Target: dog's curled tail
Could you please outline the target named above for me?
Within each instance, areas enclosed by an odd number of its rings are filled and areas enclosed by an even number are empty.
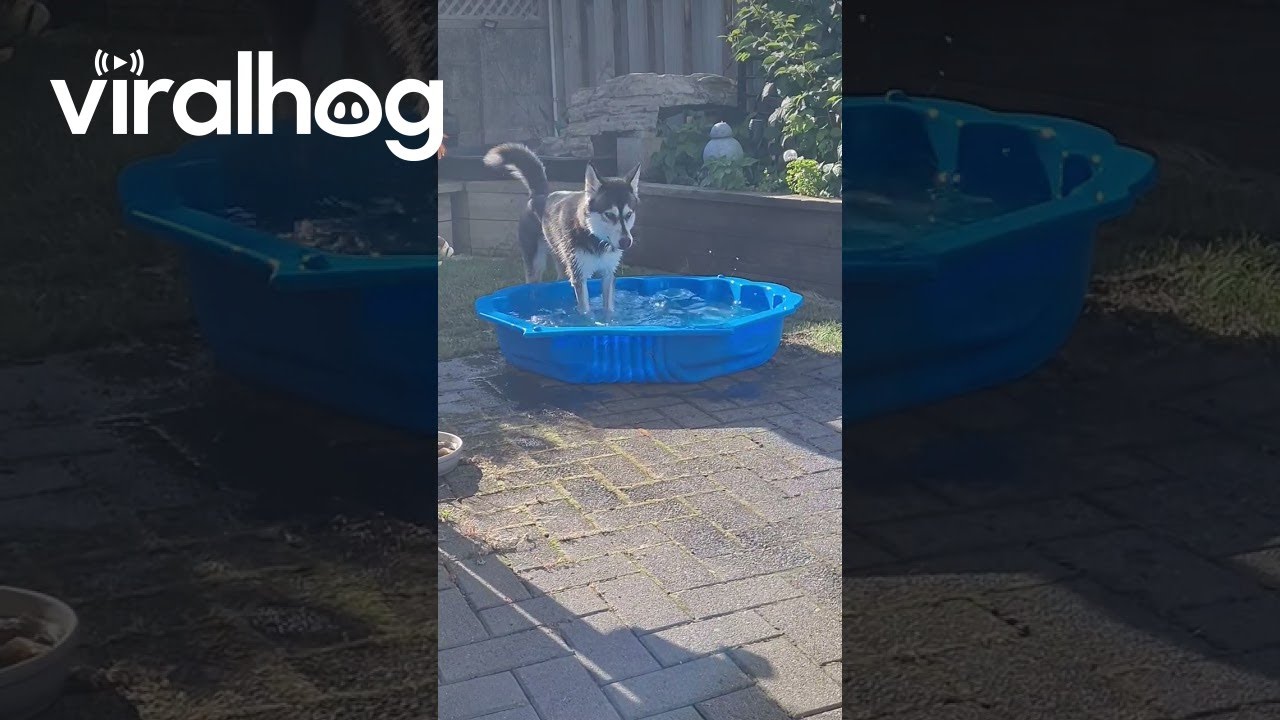
[[[515,178],[524,184],[532,196],[547,196],[550,191],[544,164],[527,146],[517,143],[508,143],[494,147],[484,156],[484,165],[493,168],[504,168]]]

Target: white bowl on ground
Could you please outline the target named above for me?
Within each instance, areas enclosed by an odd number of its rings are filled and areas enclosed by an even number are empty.
[[[61,694],[71,667],[73,653],[76,649],[79,625],[76,613],[60,600],[37,592],[14,587],[0,586],[0,617],[34,617],[48,623],[55,642],[51,649],[40,655],[8,667],[0,668],[0,718],[7,720],[27,720],[42,712],[55,702]]]
[[[438,457],[438,477],[443,476],[455,468],[461,459],[461,450],[463,446],[463,442],[460,437],[450,433],[438,431],[438,443],[444,443],[450,450],[448,454]]]

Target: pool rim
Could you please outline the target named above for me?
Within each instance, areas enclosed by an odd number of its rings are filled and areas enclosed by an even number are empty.
[[[740,297],[742,287],[750,285],[765,288],[765,293],[773,295],[774,301],[771,307],[742,317],[729,319],[717,324],[698,327],[670,327],[647,325],[564,327],[541,326],[498,309],[499,302],[519,292],[528,292],[532,288],[553,286],[569,282],[564,280],[554,282],[513,285],[477,299],[475,303],[476,316],[501,328],[517,331],[527,338],[583,337],[632,336],[699,337],[731,334],[744,327],[769,320],[785,318],[795,313],[803,304],[803,296],[783,284],[723,275],[636,275],[616,278],[617,289],[627,289],[626,286],[646,281],[670,279],[691,280],[724,280],[735,290],[734,297]],[[602,280],[594,279],[587,282],[588,294],[599,295]]]
[[[181,247],[209,252],[267,269],[269,285],[282,290],[324,290],[434,280],[440,259],[436,253],[380,255],[345,254],[300,245],[260,229],[248,227],[185,203],[175,173],[205,166],[211,173],[224,165],[221,158],[227,143],[271,143],[270,136],[237,136],[217,135],[198,138],[168,153],[138,160],[122,169],[116,181],[123,215],[140,229],[163,233]],[[280,133],[276,148],[286,148],[300,137],[291,133]],[[431,176],[436,176],[436,159],[419,161]]]
[[[934,246],[944,246],[945,250],[930,252],[865,252],[847,242],[842,245],[842,263],[846,281],[879,281],[896,282],[922,280],[936,274],[943,263],[960,256],[990,249],[993,244],[1050,223],[1065,221],[1099,224],[1131,212],[1138,198],[1154,185],[1158,176],[1155,158],[1142,151],[1120,144],[1110,132],[1091,124],[1071,119],[1031,113],[997,111],[960,101],[930,96],[914,97],[896,89],[879,96],[843,96],[842,114],[851,108],[897,106],[918,113],[928,122],[954,122],[959,124],[1015,126],[1039,134],[1042,142],[1055,143],[1063,154],[1087,157],[1094,169],[1089,178],[1066,194],[1009,212],[929,234]]]

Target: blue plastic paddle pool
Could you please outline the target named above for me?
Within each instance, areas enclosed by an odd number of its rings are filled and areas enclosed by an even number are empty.
[[[1006,382],[1027,374],[1049,359],[1068,338],[1080,313],[1090,277],[1096,231],[1102,222],[1126,214],[1155,181],[1155,163],[1149,155],[1121,146],[1104,130],[1074,121],[1033,115],[997,113],[959,102],[911,98],[895,91],[882,98],[843,99],[843,265],[845,418],[855,420],[926,403]]]
[[[784,318],[798,310],[803,297],[783,286],[731,277],[651,276],[618,278],[616,315],[607,323],[600,315],[600,280],[587,283],[593,306],[591,315],[582,318],[576,311],[573,291],[568,282],[513,286],[476,301],[477,315],[495,326],[501,351],[509,363],[516,367],[571,383],[691,383],[755,367],[769,361],[780,344]]]
[[[424,432],[434,432],[437,400],[433,316],[436,306],[436,163],[398,161],[383,144],[390,131],[355,139],[324,135],[214,136],[195,141],[172,155],[145,160],[125,169],[118,182],[126,221],[178,246],[186,257],[192,303],[203,337],[220,367],[244,379],[380,422]]]

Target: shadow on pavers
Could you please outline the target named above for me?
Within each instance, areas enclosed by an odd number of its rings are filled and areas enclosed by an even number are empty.
[[[83,678],[70,685],[60,703],[39,720],[179,720],[230,715],[275,720],[309,720],[334,717],[381,717],[398,720],[427,716],[436,703],[436,603],[434,541],[416,564],[401,527],[377,532],[379,543],[400,551],[392,558],[362,539],[369,528],[353,522],[341,529],[301,528],[289,539],[272,541],[257,534],[184,543],[96,558],[77,566],[59,561],[61,594],[72,602],[82,621]],[[400,712],[372,713],[373,703],[384,703]],[[23,585],[46,589],[51,583],[24,579]],[[411,702],[420,710],[407,713]]]
[[[498,356],[464,358],[448,363],[446,383],[452,389],[450,401],[441,406],[441,427],[464,438],[464,458],[459,468],[448,476],[441,494],[461,499],[493,490],[509,475],[573,463],[592,464],[610,454],[624,461],[588,470],[615,487],[686,477],[704,477],[742,469],[772,480],[840,468],[841,371],[840,358],[797,346],[783,346],[773,360],[762,366],[697,384],[616,384],[572,385],[512,368]],[[593,458],[586,447],[594,442],[601,450]]]
[[[644,631],[625,625],[585,578],[575,578],[575,566],[539,568],[533,581],[520,578],[485,539],[443,521],[440,526],[440,553],[445,575],[441,575],[441,718],[477,717],[522,707],[522,698],[528,698],[543,717],[588,717],[598,720],[634,720],[696,705],[721,717],[750,717],[754,720],[790,720],[790,716],[753,683],[774,676],[772,664],[749,649],[712,640],[713,633],[703,633],[701,644],[685,648],[665,636],[680,625]],[[495,645],[506,642],[504,654]]]
[[[1005,688],[1018,684],[1016,668],[1042,663],[1042,682],[1059,667],[1079,667],[1077,682],[1059,688],[1076,702],[1127,693],[1136,703],[1149,702],[1171,715],[1215,710],[1214,697],[1228,704],[1280,700],[1280,455],[1280,376],[1273,338],[1239,342],[1210,336],[1157,315],[1087,312],[1066,348],[1048,366],[1017,383],[848,427],[845,440],[859,465],[845,489],[845,674],[879,656],[934,657],[944,674],[989,691],[990,697],[1016,697],[981,679],[1000,667]],[[953,649],[979,636],[1000,641],[990,655]],[[886,638],[883,628],[905,628],[902,636]],[[911,624],[937,632],[909,632]]]
[[[195,403],[150,415],[138,422],[125,421],[119,425],[140,443],[159,444],[199,467],[206,480],[248,494],[262,518],[294,517],[307,512],[339,512],[354,505],[389,515],[409,523],[434,525],[435,489],[429,474],[435,463],[434,443],[423,436],[371,424],[219,375],[208,378]]]
[[[95,431],[92,451],[71,449],[0,464],[5,522],[0,523],[0,583],[33,588],[67,600],[80,615],[86,673],[42,720],[124,720],[139,717],[172,720],[240,713],[254,720],[309,720],[320,717],[425,717],[436,705],[437,564],[433,489],[413,451],[416,446],[395,434],[246,390],[229,390],[222,380],[193,377],[171,396],[149,398],[142,409],[124,414],[68,399],[52,430]],[[115,366],[132,368],[126,357],[90,359],[90,376]],[[151,382],[151,375],[87,385],[114,390]],[[104,356],[146,351],[132,348],[95,352]]]
[[[52,593],[67,600],[80,615],[82,671],[56,707],[39,720],[180,720],[240,713],[255,720],[306,720],[334,717],[426,718],[436,703],[436,637],[437,627],[435,535],[352,508],[348,516],[323,522],[308,514],[283,527],[246,523],[232,507],[203,506],[165,509],[163,523],[145,517],[146,533],[132,537],[100,523],[54,534],[31,534],[15,545],[0,536],[0,554],[17,548],[20,558],[3,557],[4,581]],[[72,535],[82,536],[79,546],[97,548],[74,556],[49,550],[48,539],[69,548]]]

